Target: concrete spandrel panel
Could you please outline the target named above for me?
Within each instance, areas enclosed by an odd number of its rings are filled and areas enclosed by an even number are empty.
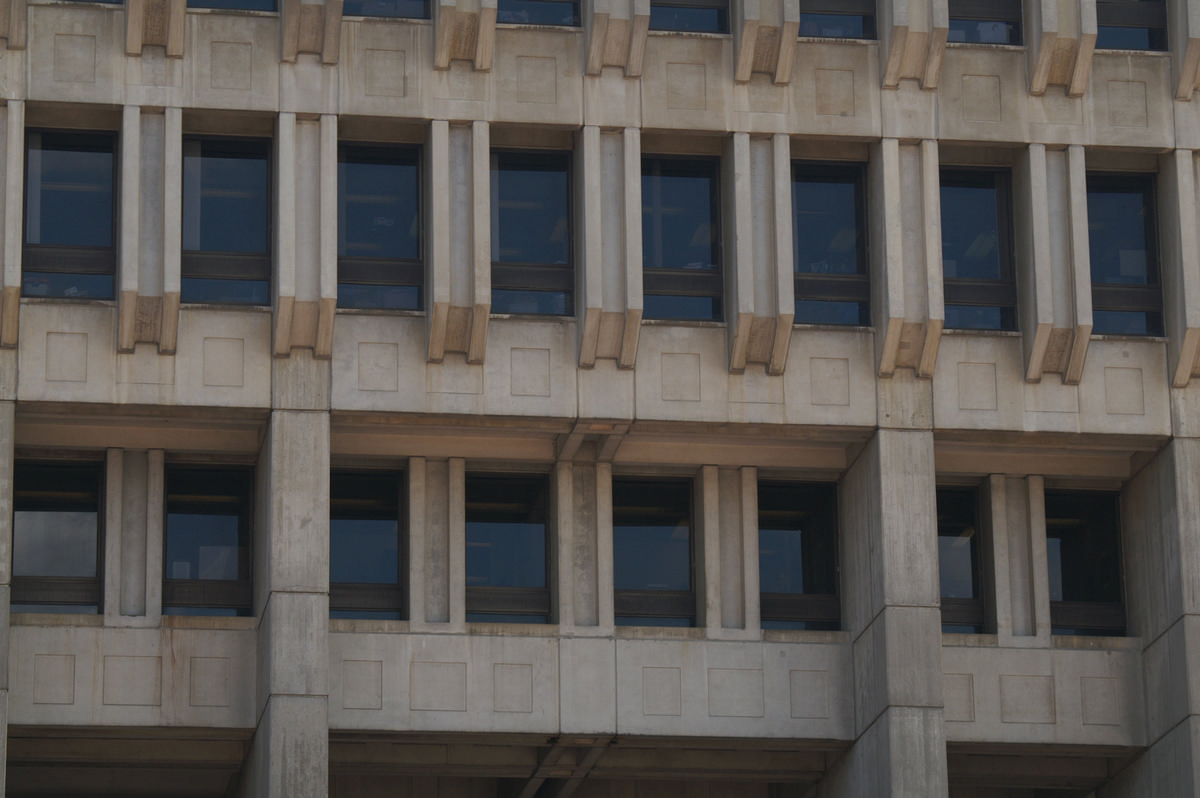
[[[635,371],[618,368],[615,360],[602,359],[592,369],[576,369],[578,405],[578,416],[582,418],[603,418],[632,419],[634,412],[634,387]]]
[[[606,69],[598,76],[584,76],[582,82],[584,124],[616,129],[641,126],[642,92],[642,80],[626,80],[621,69]]]
[[[75,656],[71,654],[34,654],[32,701],[36,705],[73,705],[75,701],[75,687],[76,677]]]
[[[571,320],[528,321],[517,319],[495,318],[489,324],[487,358],[482,368],[485,413],[499,415],[574,417],[578,409],[575,373],[577,367],[575,323]],[[431,406],[437,407],[433,396],[428,399]]]
[[[43,303],[24,303],[21,309],[17,397],[21,400],[114,402],[115,348],[112,343],[116,309],[113,305],[94,304]]]
[[[944,646],[942,650],[947,740],[954,742],[1039,742],[1088,745],[1143,745],[1144,741],[1142,665],[1139,647],[1026,649]]]
[[[428,95],[423,107],[426,113],[434,118],[460,121],[487,119],[494,95],[495,71],[478,71],[467,61],[453,60],[445,71],[429,69],[423,74]]]
[[[1054,141],[1066,144],[1087,144],[1087,128],[1084,121],[1090,121],[1091,116],[1089,93],[1079,97],[1070,97],[1065,86],[1050,85],[1043,96],[1027,96],[1026,101],[1030,138],[1035,141]]]
[[[29,43],[29,99],[99,103],[122,103],[124,85],[121,70],[124,60],[124,16],[119,7],[90,7],[66,5],[30,5],[28,9]]]
[[[724,421],[728,419],[728,376],[725,331],[722,326],[643,325],[640,336],[638,357],[635,369],[635,405],[637,418]]]
[[[1023,377],[1021,359],[1021,341],[1019,337],[947,333],[942,336],[933,380],[934,422],[938,428],[978,429],[1020,428],[1023,422],[1021,407]]]
[[[1174,142],[1173,89],[1170,57],[1167,53],[1098,52],[1094,56],[1088,92],[1090,97],[1092,144],[1097,146],[1172,147]]]
[[[501,26],[496,29],[495,78],[495,106],[491,118],[495,121],[509,121],[523,124],[542,123],[578,126],[582,118],[582,73],[584,33],[582,29],[545,29]]]
[[[645,44],[645,64],[642,79],[642,107],[643,125],[652,128],[706,130],[726,130],[733,83],[729,76],[730,52],[733,43],[731,37],[710,35],[687,35],[651,32]]]
[[[174,403],[216,406],[269,407],[271,393],[270,314],[265,310],[228,311],[205,308],[184,308],[180,313],[177,358],[184,363],[198,364],[199,368],[179,369],[176,373]]]
[[[339,410],[375,410],[421,412],[426,411],[427,369],[424,349],[425,333],[425,319],[417,316],[395,316],[339,314],[335,323],[332,364],[332,406]]]
[[[990,48],[950,46],[946,48],[938,96],[939,128],[941,138],[977,141],[1024,141],[1028,139],[1027,120],[1028,97],[1025,80],[1025,53],[1023,48]]]
[[[541,637],[348,633],[335,631],[330,634],[330,729],[398,729],[436,731],[497,731],[553,733],[559,729],[558,639]]]
[[[852,718],[848,706],[853,685],[842,681],[850,669],[849,647],[832,644],[786,644],[634,639],[617,639],[617,733],[785,737],[802,736],[843,738],[852,733]]]
[[[357,115],[419,116],[426,71],[432,72],[432,60],[428,53],[428,43],[431,39],[431,23],[414,20],[372,20],[343,20],[339,74],[340,85],[339,102],[341,113]]]
[[[1169,391],[1170,380],[1167,374],[1165,341],[1109,338],[1092,340],[1079,388],[1080,411],[1083,431],[1132,434],[1170,434]]]
[[[278,21],[276,17],[238,16],[219,14],[187,14],[186,19],[186,44],[184,60],[191,94],[191,104],[202,107],[274,110],[279,104]]]
[[[800,327],[793,329],[787,368],[784,377],[787,423],[873,425],[876,419],[876,390],[874,368],[874,344],[872,331],[861,329],[834,330]]]
[[[805,41],[797,45],[790,89],[791,95],[787,127],[780,132],[821,135],[876,137],[881,133],[877,44],[870,44]],[[758,123],[765,115],[757,114],[753,120]]]
[[[158,656],[137,656],[105,655],[102,661],[102,683],[101,700],[104,705],[111,706],[160,707],[162,702],[162,658]]]

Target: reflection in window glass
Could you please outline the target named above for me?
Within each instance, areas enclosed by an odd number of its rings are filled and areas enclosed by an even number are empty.
[[[340,307],[420,310],[423,277],[420,260],[421,224],[418,154],[414,149],[377,147],[343,146],[339,153],[338,192],[339,231],[338,240],[339,272],[338,303]]]
[[[1096,48],[1113,49],[1163,51],[1167,50],[1167,4],[1161,0],[1099,0],[1096,4],[1097,33]]]
[[[400,509],[399,505],[400,477],[395,473],[356,473],[334,472],[330,478],[330,617],[341,618],[365,617],[396,620],[401,618],[404,600],[401,590]]]
[[[14,470],[12,543],[13,611],[95,613],[99,607],[98,553],[101,472],[99,465],[70,465],[18,463]],[[55,581],[47,584],[45,577]]]
[[[765,483],[758,486],[759,574],[761,597],[761,624],[763,629],[838,629],[837,614],[830,617],[827,606],[836,611],[836,548],[837,530],[836,485],[781,483]],[[832,596],[833,604],[812,602],[796,605],[796,596]]]
[[[982,606],[979,589],[979,542],[978,493],[973,489],[938,488],[937,493],[937,511],[940,595],[942,599],[943,632],[974,633],[982,631]]]
[[[248,471],[168,467],[166,475],[167,508],[164,541],[164,613],[170,607],[179,609],[181,614],[249,614],[249,503],[251,476]],[[227,587],[212,587],[212,583],[228,583]]]
[[[29,131],[26,135],[25,244],[23,295],[80,298],[113,298],[114,238],[114,135]],[[78,248],[68,253],[50,248]],[[45,258],[39,258],[39,248],[44,248]]]
[[[645,318],[708,320],[721,320],[721,301],[718,162],[714,160],[689,160],[666,158],[644,158],[642,174],[642,201],[644,300]]]
[[[1045,509],[1048,571],[1052,629],[1055,634],[1124,635],[1124,620],[1118,494],[1106,492],[1060,491],[1046,490]]]
[[[680,4],[656,2],[651,3],[649,26],[650,30],[689,32],[729,33],[727,3],[705,2],[698,0],[692,4],[680,3]]]
[[[692,485],[690,481],[616,480],[613,484],[613,534],[614,584],[617,600],[617,625],[653,625],[692,626],[695,616],[692,564]],[[654,593],[683,600],[675,608],[654,599]],[[632,591],[627,600],[622,591]]]
[[[1016,326],[1016,295],[1011,258],[1007,172],[986,170],[942,170],[940,187],[943,273],[945,283],[945,325],[949,328],[1013,330]]]
[[[854,166],[837,166],[797,164],[794,169],[792,188],[795,286],[795,323],[869,325],[869,284],[866,277],[865,233],[863,214],[861,168]]]
[[[1021,45],[1021,28],[1017,22],[994,20],[957,19],[952,17],[949,21],[948,42]]]
[[[358,16],[429,19],[429,12],[426,0],[345,0],[343,7],[343,17]]]
[[[1093,294],[1093,333],[1141,335],[1162,335],[1161,290],[1159,284],[1153,190],[1153,177],[1140,175],[1088,175],[1088,222]]]
[[[579,26],[578,4],[573,0],[500,0],[497,12],[497,21],[501,23],[561,26]]]
[[[1113,49],[1147,51],[1165,51],[1167,47],[1165,30],[1154,28],[1126,27],[1099,25],[1097,29],[1097,36],[1095,45],[1097,49]]]
[[[543,476],[484,476],[472,475],[467,477],[465,491],[465,541],[466,549],[467,621],[548,623],[547,526],[547,504],[548,480]],[[531,605],[519,606],[523,597],[530,597]],[[512,589],[507,595],[501,590],[488,592],[489,588]]]

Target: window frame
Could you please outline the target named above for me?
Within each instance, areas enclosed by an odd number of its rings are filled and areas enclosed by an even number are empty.
[[[620,619],[658,619],[681,618],[689,622],[683,625],[691,629],[697,626],[699,616],[697,602],[697,565],[696,536],[697,499],[695,479],[658,477],[641,479],[630,476],[612,478],[612,516],[614,528],[618,526],[617,518],[623,512],[617,498],[620,487],[626,484],[664,484],[687,485],[688,495],[687,507],[689,560],[688,567],[690,590],[648,589],[620,589],[616,587],[616,573],[619,566],[615,538],[613,557],[613,600],[614,618],[617,626],[651,626],[658,628],[672,625],[622,623]]]
[[[22,205],[22,296],[32,297],[41,296],[27,293],[25,289],[25,273],[107,276],[113,278],[108,296],[79,298],[110,300],[116,297],[117,247],[120,226],[119,213],[119,135],[113,131],[97,131],[35,127],[26,129],[23,137],[24,151]],[[102,247],[33,243],[27,242],[30,186],[34,184],[30,179],[30,134],[68,136],[78,138],[81,144],[87,141],[95,143],[108,142],[112,167],[110,205],[110,247]],[[52,294],[48,298],[69,300],[74,297]]]
[[[343,18],[348,17],[361,17],[373,19],[430,19],[431,17],[429,0],[421,0],[423,8],[421,14],[416,16],[410,15],[393,14],[371,13],[363,13],[361,10],[357,13],[343,11]]]
[[[1147,314],[1147,333],[1112,333],[1094,330],[1095,334],[1126,335],[1140,337],[1160,337],[1165,334],[1157,198],[1157,176],[1152,173],[1131,173],[1087,172],[1086,193],[1090,196],[1094,188],[1107,192],[1137,189],[1126,193],[1141,193],[1143,198],[1143,215],[1145,227],[1147,280],[1146,284],[1099,283],[1091,279],[1093,320],[1096,311],[1139,312]],[[1089,260],[1089,277],[1092,273],[1092,265]]]
[[[804,16],[809,15],[826,15],[860,17],[863,21],[863,40],[877,40],[878,33],[876,27],[876,9],[875,0],[806,0],[802,0],[800,11],[800,30],[804,30]],[[801,32],[799,38],[830,38],[828,37],[807,37]],[[857,37],[836,37],[840,38],[859,38]]]
[[[1003,44],[1013,46],[1023,45],[1023,26],[1021,0],[949,0],[949,19],[952,24],[956,20],[976,22],[1000,22],[1012,25],[1013,34],[1009,42],[989,42],[985,44]],[[965,45],[977,42],[960,42]]]
[[[962,531],[973,526],[975,532],[969,537],[972,585],[975,597],[944,597],[939,586],[939,601],[943,633],[948,633],[947,627],[974,627],[973,633],[984,633],[987,622],[987,608],[984,596],[983,561],[985,555],[982,536],[985,507],[984,493],[979,486],[939,485],[936,489],[936,532],[939,540],[944,537],[962,537]],[[968,519],[960,518],[944,519],[945,499],[946,494],[957,494],[968,499],[972,517]],[[938,564],[940,582],[942,563],[939,551]],[[957,534],[943,534],[944,530],[959,530]],[[961,633],[950,629],[949,633]]]
[[[565,150],[547,150],[496,148],[490,152],[491,172],[502,171],[501,160],[517,163],[525,162],[535,168],[561,160],[562,172],[566,178],[567,264],[505,261],[496,260],[497,250],[498,223],[492,225],[491,289],[565,294],[566,304],[563,314],[518,313],[505,310],[496,312],[493,298],[493,312],[516,315],[563,317],[573,316],[575,309],[575,204],[574,200],[573,153]],[[497,205],[500,200],[498,185],[493,177],[491,188],[492,197]],[[498,214],[498,206],[493,215]],[[548,169],[542,171],[559,171]]]
[[[25,605],[63,605],[94,609],[96,614],[103,614],[105,558],[106,482],[106,468],[103,459],[86,459],[67,461],[50,461],[16,457],[13,463],[13,491],[12,495],[13,529],[12,545],[14,558],[12,568],[10,606]],[[96,576],[90,577],[16,575],[17,565],[15,558],[16,528],[16,513],[28,509],[21,505],[38,503],[27,498],[19,483],[29,477],[30,471],[43,471],[43,478],[49,478],[57,488],[43,491],[48,494],[59,494],[57,499],[48,498],[44,501],[62,507],[62,471],[74,471],[82,479],[85,471],[95,472],[91,475],[95,480],[96,548]],[[59,472],[57,479],[52,472]]]
[[[471,522],[468,516],[472,511],[471,482],[482,480],[494,481],[509,480],[541,481],[541,509],[544,514],[544,587],[497,585],[465,585],[465,615],[530,616],[529,624],[554,624],[551,563],[553,548],[554,526],[552,514],[552,483],[549,474],[480,471],[466,473],[464,483],[464,546],[469,545],[469,532],[466,528]],[[486,623],[492,621],[473,619],[471,623]],[[514,623],[509,619],[494,621],[502,623]],[[533,507],[539,502],[535,499]]]
[[[176,614],[167,611],[168,606],[193,610],[235,610],[234,615],[247,616],[253,614],[253,592],[255,472],[253,467],[237,466],[203,466],[186,463],[166,463],[164,470],[163,494],[162,575],[161,603],[164,615]],[[207,474],[233,479],[235,474],[244,489],[244,495],[239,496],[239,537],[245,539],[245,546],[238,545],[238,578],[234,580],[221,580],[196,578],[178,579],[169,576],[167,553],[170,540],[170,517],[173,512],[189,512],[172,508],[200,506],[186,500],[174,502],[171,485],[172,476],[182,473]],[[220,612],[191,612],[178,614],[199,615],[224,615]],[[224,499],[235,495],[226,493]]]
[[[798,270],[802,252],[801,242],[797,240],[796,207],[793,201],[792,216],[793,248],[793,281],[795,302],[806,300],[837,302],[854,302],[859,304],[859,324],[845,326],[870,326],[871,312],[871,293],[869,259],[869,223],[867,217],[866,190],[866,166],[860,163],[840,163],[805,161],[792,161],[792,189],[794,193],[799,182],[853,183],[855,195],[856,254],[857,272],[853,274],[822,274]],[[827,323],[794,318],[795,324]]]
[[[832,569],[833,593],[812,592],[790,593],[776,593],[760,592],[760,622],[793,622],[799,624],[813,624],[817,629],[824,625],[836,630],[841,628],[840,599],[839,524],[838,486],[836,482],[809,482],[769,479],[758,482],[758,507],[757,530],[761,540],[763,503],[762,498],[762,487],[784,488],[801,494],[801,499],[805,504],[826,503],[815,513],[826,516],[825,521],[832,525],[825,532],[828,538],[824,543],[831,551],[831,562],[821,564]]]
[[[647,164],[657,164],[661,175],[662,164],[673,164],[682,172],[691,172],[682,176],[711,177],[709,192],[710,206],[711,254],[715,263],[713,269],[690,270],[678,267],[653,267],[645,265],[646,237],[643,233],[643,309],[646,305],[645,298],[651,296],[678,297],[704,297],[715,301],[713,306],[718,314],[709,318],[690,318],[653,316],[646,313],[643,318],[670,321],[706,321],[725,322],[725,262],[722,204],[721,158],[717,156],[692,156],[643,154],[641,159],[642,213],[644,230],[645,218]]]
[[[1119,637],[1128,635],[1125,593],[1125,571],[1123,558],[1120,492],[1114,491],[1065,490],[1046,489],[1044,493],[1045,523],[1048,553],[1049,540],[1057,536],[1051,534],[1052,519],[1061,519],[1060,515],[1052,515],[1049,506],[1057,500],[1078,503],[1078,511],[1066,519],[1099,524],[1112,538],[1111,542],[1115,573],[1106,575],[1116,577],[1120,601],[1096,601],[1072,599],[1058,601],[1050,600],[1051,634],[1111,636]],[[1098,567],[1100,557],[1085,557],[1089,571]],[[1097,573],[1091,573],[1091,578],[1095,580]]]
[[[530,21],[522,21],[502,18],[508,10],[504,8],[504,0],[499,0],[497,11],[497,24],[527,25],[562,28],[578,28],[582,26],[582,20],[579,0],[524,0],[524,2],[545,3],[545,7],[563,5],[569,2],[572,7],[572,21],[568,23],[558,22]]]
[[[377,481],[381,484],[390,482],[393,493],[391,500],[377,498],[364,509],[376,511],[362,514],[359,518],[367,520],[394,520],[396,524],[397,578],[396,583],[368,582],[336,582],[330,575],[329,610],[343,614],[337,617],[375,618],[380,613],[396,613],[402,621],[408,617],[408,543],[405,480],[404,472],[397,471],[372,471],[332,469],[330,476],[330,518],[331,564],[332,565],[333,520],[352,520],[353,511],[339,512],[339,503],[353,501],[362,506],[360,497],[345,499],[337,497],[338,481],[359,479]]]
[[[997,246],[1001,275],[999,279],[977,278],[948,278],[943,272],[943,307],[948,306],[995,308],[1000,311],[1000,325],[996,327],[959,327],[946,324],[946,329],[964,329],[994,331],[1016,331],[1019,327],[1019,297],[1016,274],[1013,211],[1012,174],[1009,168],[957,167],[952,165],[939,169],[939,201],[944,213],[945,203],[941,202],[940,189],[947,187],[994,187],[997,212]]]
[[[722,35],[728,35],[731,31],[731,9],[729,0],[652,0],[650,7],[650,19],[654,20],[654,8],[678,8],[711,9],[719,12],[717,30],[696,30],[681,28],[656,26],[651,21],[649,31],[692,33],[700,33]]]
[[[243,7],[236,3],[219,3],[215,5],[198,0],[187,0],[187,9],[204,9],[220,11],[229,11],[240,12],[251,11],[263,13],[279,13],[279,4],[275,0],[271,0],[271,8]],[[250,2],[245,5],[265,5],[262,3],[256,3]]]
[[[338,164],[346,163],[346,154],[355,154],[361,159],[348,162],[364,164],[412,165],[416,170],[416,222],[419,233],[417,258],[391,258],[343,255],[339,254],[337,258],[338,308],[358,309],[362,306],[342,304],[342,284],[378,287],[402,286],[416,288],[417,304],[410,310],[422,311],[425,305],[425,284],[424,277],[425,245],[424,226],[425,222],[423,165],[421,148],[417,145],[390,145],[362,144],[355,142],[338,142]],[[343,222],[344,192],[345,186],[338,180],[338,220],[340,241]],[[398,308],[370,308],[382,310],[405,310]]]
[[[1114,2],[1110,0],[1096,0],[1096,13],[1098,33],[1097,49],[1108,49],[1101,42],[1104,30],[1108,28],[1134,28],[1147,30],[1149,47],[1136,49],[1152,52],[1160,52],[1167,51],[1169,46],[1168,17],[1166,3],[1153,0],[1138,0],[1134,2]]]
[[[271,304],[275,197],[273,153],[273,141],[267,138],[231,136],[183,135],[184,148],[189,142],[199,142],[202,148],[200,158],[205,158],[204,145],[213,145],[226,151],[257,155],[260,149],[266,169],[265,202],[267,210],[264,230],[265,252],[257,253],[182,249],[180,264],[181,287],[187,280],[233,280],[265,283],[267,295],[265,304],[242,300],[217,303],[241,306],[262,306]],[[181,199],[181,215],[188,194],[185,169],[180,181]],[[187,303],[211,304],[205,299],[188,299],[186,290],[181,288],[181,301]]]

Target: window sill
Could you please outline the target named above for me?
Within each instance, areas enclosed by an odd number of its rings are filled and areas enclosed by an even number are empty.
[[[651,29],[646,32],[651,36],[676,37],[715,40],[725,40],[732,39],[732,33],[723,33],[692,31],[662,30]]]
[[[693,328],[707,328],[724,329],[727,323],[721,321],[688,320],[682,319],[651,319],[643,318],[641,321],[642,326],[673,326]]]
[[[1140,651],[1142,647],[1142,639],[1138,637],[1113,636],[1055,635],[1051,636],[1053,648],[1059,649],[1082,650],[1123,650]]]
[[[583,29],[581,25],[566,25],[507,22],[498,22],[496,24],[497,29],[518,30],[545,30],[578,33],[582,33]]]
[[[270,313],[272,309],[271,305],[264,305],[233,303],[226,304],[214,303],[190,302],[183,302],[180,306],[181,310],[207,310]]]
[[[277,18],[281,15],[279,11],[268,11],[245,9],[189,8],[186,9],[188,14],[214,14],[253,17],[270,18]]]
[[[762,633],[763,642],[826,644],[842,644],[851,642],[850,632],[840,630],[836,631],[764,629]]]
[[[560,634],[558,624],[474,622],[468,622],[466,625],[468,634],[475,636],[524,637],[556,637]]]
[[[942,647],[998,647],[998,635],[983,633],[954,633],[942,632]]]
[[[851,44],[868,45],[877,44],[879,40],[871,38],[840,37],[828,36],[808,36],[800,35],[797,40],[801,42],[812,43]]]
[[[385,16],[369,15],[345,15],[341,18],[343,22],[369,22],[380,21],[410,23],[417,23],[427,25],[432,25],[432,19],[421,17]]]
[[[492,320],[507,320],[560,323],[575,322],[576,317],[571,315],[533,314],[509,313],[490,313],[488,317]]]
[[[985,336],[990,337],[992,336],[1004,338],[1021,338],[1023,334],[1019,331],[1009,330],[998,330],[965,328],[943,328],[942,333],[944,334],[968,336],[974,337]]]
[[[162,627],[174,629],[196,629],[219,630],[253,630],[257,628],[258,618],[254,617],[179,615],[162,615]]]
[[[1131,334],[1115,334],[1093,333],[1090,339],[1100,341],[1127,342],[1137,342],[1168,343],[1168,338],[1164,336],[1139,335]]]
[[[329,633],[374,633],[397,634],[410,632],[410,622],[405,620],[390,620],[366,618],[330,618],[329,623]]]
[[[21,304],[28,304],[32,305],[65,303],[69,305],[79,306],[116,307],[118,303],[116,299],[102,299],[82,297],[34,296],[22,296],[20,300]]]
[[[614,636],[618,639],[643,639],[658,640],[662,639],[685,640],[703,640],[706,636],[706,629],[702,627],[639,626],[624,625],[614,627]]]
[[[1156,50],[1128,49],[1110,48],[1101,48],[1097,47],[1094,51],[1095,55],[1144,56],[1150,56],[1163,58],[1167,58],[1171,56],[1170,51]]]
[[[946,46],[950,49],[982,49],[1002,51],[1023,52],[1026,50],[1026,45],[1021,45],[1002,43],[962,42],[957,42],[947,41]]]
[[[338,307],[335,312],[340,315],[357,316],[378,316],[391,317],[404,316],[422,318],[426,315],[424,310],[399,309],[377,308],[362,308]]]
[[[850,331],[866,333],[871,333],[875,329],[871,326],[844,324],[828,324],[797,322],[793,324],[793,329],[803,330],[817,332],[839,332]]]
[[[67,613],[29,613],[13,612],[10,617],[10,625],[15,626],[61,627],[104,627],[104,618],[103,614]]]

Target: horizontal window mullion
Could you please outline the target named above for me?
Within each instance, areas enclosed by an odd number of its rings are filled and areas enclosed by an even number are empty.
[[[1051,601],[1050,606],[1052,626],[1082,629],[1107,630],[1125,630],[1125,612],[1122,604],[1118,602],[1057,602]]]
[[[338,260],[338,282],[353,284],[380,285],[422,286],[424,273],[423,265],[420,261],[407,259],[371,258],[342,256]]]
[[[696,614],[696,597],[692,591],[642,590],[615,590],[614,595],[614,610],[616,615],[638,617],[667,617],[694,618]]]
[[[1125,27],[1165,28],[1166,24],[1166,9],[1164,3],[1148,2],[1101,2],[1096,3],[1097,21],[1099,25]]]
[[[263,253],[226,253],[192,252],[184,251],[181,257],[181,275],[187,278],[259,280],[269,280],[271,267],[270,255]]]
[[[474,613],[549,615],[551,607],[549,589],[542,588],[489,586],[468,586],[466,590],[466,612]]]
[[[870,300],[870,290],[869,277],[865,275],[815,275],[804,273],[795,273],[794,278],[795,299],[815,299],[833,301],[844,301],[865,302]]]
[[[1162,308],[1161,290],[1159,286],[1099,284],[1093,284],[1092,288],[1093,310],[1111,310],[1161,312]]]
[[[941,613],[942,623],[948,625],[967,625],[982,626],[984,619],[984,610],[982,598],[952,598],[942,597],[941,602]]]
[[[574,271],[571,264],[525,264],[493,262],[491,276],[492,289],[518,290],[571,291],[574,287]]]
[[[116,261],[115,249],[26,244],[23,251],[22,266],[25,271],[44,273],[73,273],[110,275],[115,273]]]
[[[1017,293],[1015,284],[1011,281],[995,280],[979,280],[950,278],[944,281],[944,303],[954,305],[974,305],[994,307],[1015,307],[1017,303]]]
[[[704,8],[728,9],[728,0],[653,0],[652,5],[663,7]]]
[[[11,589],[11,603],[16,604],[45,604],[100,605],[100,581],[98,577],[74,577],[24,576],[12,578]]]
[[[1021,22],[1021,4],[1015,0],[951,0],[949,15],[951,19],[960,19],[988,21],[992,20],[1014,22]]]
[[[252,599],[251,587],[249,581],[181,579],[169,579],[164,582],[162,590],[162,601],[163,605],[178,606],[245,608],[250,606]]]
[[[398,611],[402,609],[404,601],[404,592],[399,584],[334,583],[330,583],[330,610],[351,611]]]
[[[765,593],[760,596],[760,615],[763,620],[791,620],[836,622],[840,620],[840,604],[837,595],[821,594],[801,594]]]
[[[665,268],[644,269],[644,292],[648,294],[713,297],[721,296],[723,289],[723,277],[719,270],[696,270]]]
[[[875,0],[815,0],[809,3],[802,0],[800,11],[804,14],[834,14],[872,16],[875,14]]]

